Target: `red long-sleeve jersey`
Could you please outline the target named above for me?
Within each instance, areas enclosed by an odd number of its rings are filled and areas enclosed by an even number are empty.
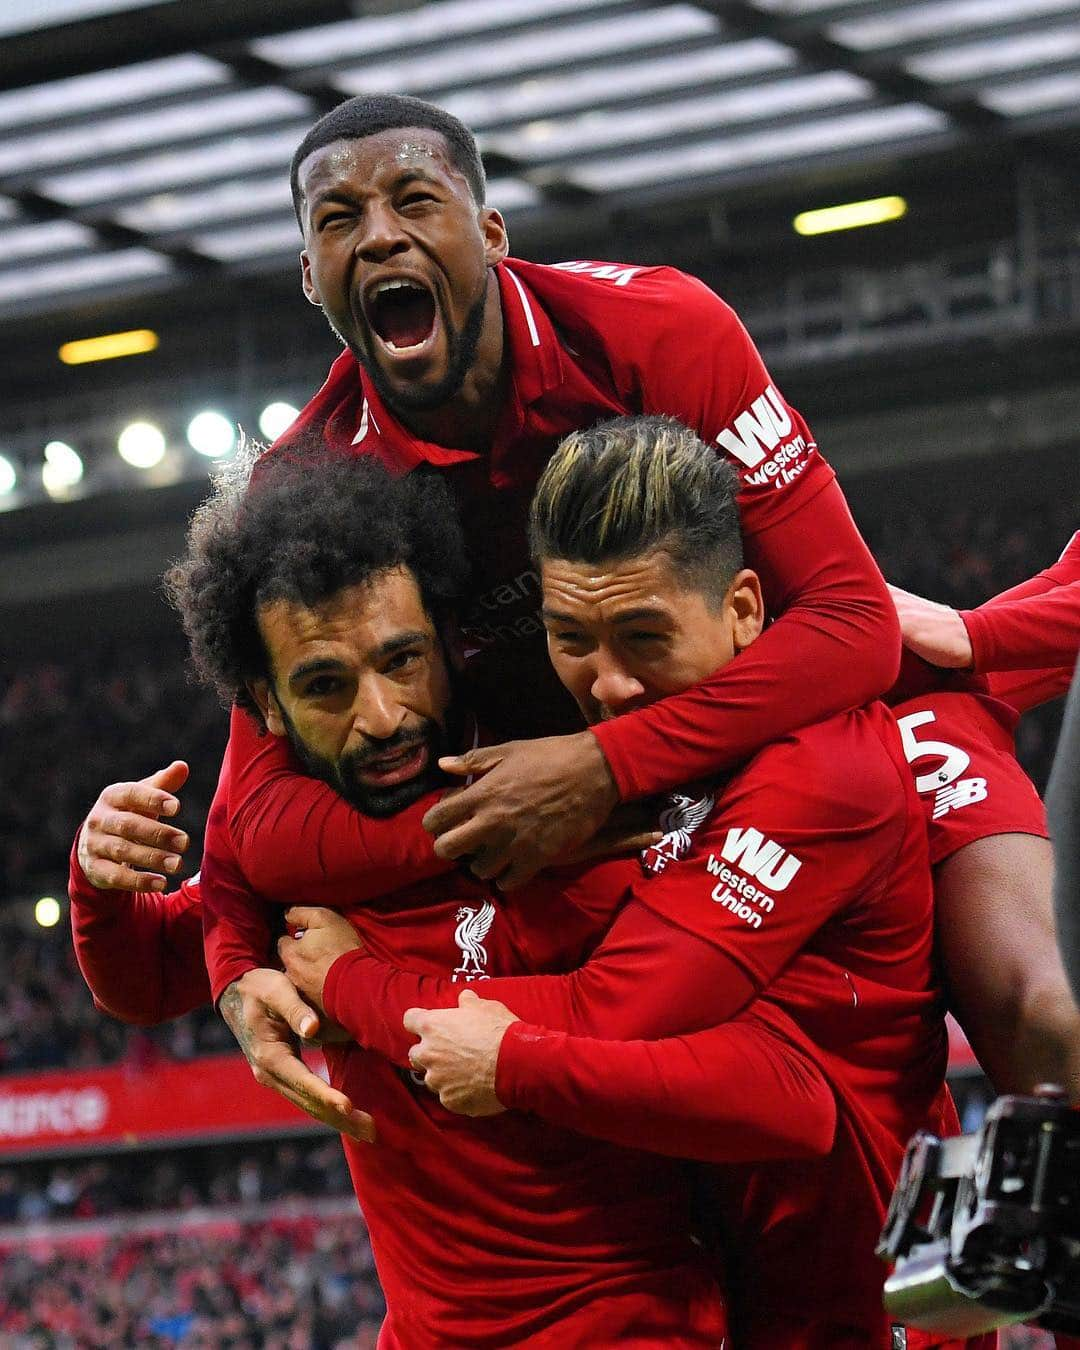
[[[839,1121],[829,1159],[742,1170],[717,1185],[730,1243],[754,1274],[740,1323],[740,1343],[754,1347],[888,1345],[888,1326],[879,1301],[883,1274],[871,1254],[908,1138],[920,1125],[949,1132],[956,1124],[943,1084],[945,1053],[943,1008],[933,980],[930,882],[921,812],[893,723],[881,705],[800,731],[759,753],[744,770],[702,800],[682,799],[662,844],[649,852],[654,875],[634,886],[634,895],[586,966],[566,976],[484,981],[483,996],[501,999],[524,1020],[509,1027],[500,1053],[497,1088],[501,1100],[581,1130],[678,1154],[709,1143],[711,1123],[718,1139],[730,1135],[732,1104],[722,1079],[709,1066],[737,1062],[737,1042],[717,1051],[726,1020],[750,998],[755,1018],[793,1023],[836,1093]],[[454,1006],[457,990],[445,980],[402,971],[361,950],[336,961],[323,990],[327,1011],[364,1043],[405,1064],[412,1039],[400,1025],[406,1007]]]
[[[287,453],[298,434],[318,428],[329,450],[348,455],[375,454],[396,472],[431,466],[445,476],[459,505],[475,565],[476,589],[464,626],[469,640],[488,649],[494,672],[483,704],[486,723],[501,736],[539,734],[573,727],[573,709],[546,667],[538,608],[538,583],[526,551],[525,524],[533,486],[557,443],[567,432],[619,413],[665,413],[679,418],[733,460],[740,474],[740,501],[748,562],[761,573],[771,611],[781,617],[742,658],[701,686],[595,730],[623,797],[645,796],[742,760],[778,735],[874,697],[894,679],[899,650],[898,626],[884,584],[847,511],[842,494],[800,416],[783,401],[735,313],[701,283],[672,269],[580,263],[551,267],[511,260],[497,268],[510,373],[509,392],[493,445],[486,456],[421,441],[395,420],[349,352],[337,359],[324,386],[271,453]],[[267,954],[251,944],[251,919],[211,886],[215,855],[237,859],[249,877],[259,865],[259,819],[274,820],[281,800],[295,792],[273,751],[252,760],[239,753],[241,733],[236,716],[219,797],[226,809],[206,831],[203,893],[216,937],[208,956],[215,993]],[[430,844],[398,820],[352,826],[361,857],[375,869],[402,847],[419,857]],[[241,823],[231,846],[218,830],[220,820]]]

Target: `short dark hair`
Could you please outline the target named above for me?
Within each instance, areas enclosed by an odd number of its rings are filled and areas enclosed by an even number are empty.
[[[293,155],[290,173],[291,188],[297,219],[301,220],[303,196],[299,181],[300,166],[310,154],[336,141],[364,139],[388,130],[412,127],[426,128],[440,133],[447,142],[451,163],[464,175],[477,206],[484,204],[486,193],[486,177],[478,147],[472,132],[457,118],[439,107],[414,97],[398,95],[370,95],[351,98],[337,105],[310,128]]]
[[[259,716],[246,682],[273,675],[257,622],[260,607],[282,599],[313,607],[350,585],[365,582],[402,565],[415,574],[426,611],[437,624],[459,603],[469,579],[464,537],[448,487],[432,473],[420,470],[396,478],[373,457],[331,458],[321,445],[296,445],[289,457],[267,456],[221,478],[190,521],[186,556],[165,574],[166,594],[180,613],[197,678],[216,689],[226,704],[236,703]]]
[[[591,564],[622,561],[661,548],[669,554],[676,571],[714,601],[719,601],[744,561],[737,501],[738,479],[733,467],[676,419],[662,416],[628,416],[600,422],[590,429],[571,433],[561,443],[538,482],[530,513],[530,547],[537,562],[552,558]]]

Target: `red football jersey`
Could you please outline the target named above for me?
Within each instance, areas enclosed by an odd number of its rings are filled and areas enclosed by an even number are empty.
[[[736,1272],[728,1285],[741,1318],[735,1343],[756,1347],[888,1345],[889,1327],[880,1303],[884,1271],[872,1253],[908,1139],[921,1126],[949,1134],[958,1126],[944,1084],[946,1053],[943,1004],[934,981],[931,894],[925,827],[895,724],[884,706],[876,705],[793,734],[768,747],[713,793],[679,800],[663,842],[650,852],[650,871],[584,969],[561,978],[491,980],[483,989],[526,1020],[508,1028],[500,1056],[498,1091],[506,1104],[534,1108],[558,1100],[558,1120],[595,1129],[596,1113],[576,1107],[575,1036],[654,1039],[710,1026],[730,1015],[723,971],[740,971],[759,996],[750,1011],[790,1039],[792,1022],[835,1092],[839,1121],[829,1157],[726,1170],[716,1196]],[[407,1006],[453,1006],[456,992],[450,983],[397,970],[365,953],[350,953],[332,966],[325,988],[326,1008],[361,1041],[405,1062],[411,1039],[399,1020]],[[674,1137],[685,1118],[699,1131],[715,1085],[703,1055],[701,1101],[666,1100],[667,1121],[634,1082],[606,1084],[623,1139],[637,1119],[642,1144],[676,1152]],[[575,1033],[557,1045],[566,1073],[560,1090],[560,1060],[546,1052],[544,1027]],[[704,1052],[708,1032],[681,1042]],[[726,1103],[716,1108],[726,1130],[731,1113]]]
[[[904,702],[893,709],[925,814],[930,847],[930,861],[933,866],[975,840],[1000,834],[1021,833],[1048,838],[1044,805],[1036,789],[1015,757],[1014,733],[1017,715],[1010,706],[987,695],[944,692]]]
[[[349,352],[337,359],[325,384],[270,454],[288,454],[302,432],[317,432],[333,453],[376,455],[395,471],[436,470],[448,481],[460,508],[476,569],[476,593],[464,623],[468,637],[490,654],[489,679],[479,681],[484,722],[503,738],[577,728],[577,712],[549,669],[538,612],[538,582],[527,556],[525,531],[528,503],[540,473],[563,434],[621,413],[664,413],[678,417],[730,458],[740,473],[740,502],[749,563],[761,573],[771,610],[782,617],[738,662],[697,688],[595,729],[623,797],[645,795],[741,760],[777,735],[878,695],[895,675],[899,632],[886,589],[806,425],[781,397],[737,315],[702,283],[672,269],[583,262],[549,266],[511,260],[497,267],[510,375],[509,391],[491,450],[486,456],[421,441],[395,420]],[[245,814],[233,791],[237,778],[246,778],[240,797],[261,802],[256,815],[273,818],[275,800],[293,790],[264,758],[254,775],[238,752],[240,714],[233,714],[233,747],[224,767],[217,812],[205,836],[204,897],[217,937],[207,956],[215,992],[265,958],[243,913],[224,914],[211,886],[215,856],[250,872],[249,829],[230,843],[219,826]],[[365,825],[365,853],[377,868],[385,850],[400,853],[408,821]],[[419,836],[419,811],[413,824],[416,855],[431,848]],[[264,767],[271,787],[261,793],[257,777]]]

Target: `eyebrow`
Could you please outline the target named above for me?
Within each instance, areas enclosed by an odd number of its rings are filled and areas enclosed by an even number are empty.
[[[343,663],[326,658],[317,658],[302,663],[290,672],[288,681],[290,685],[298,682],[309,676],[314,674],[340,670]]]
[[[357,198],[355,194],[335,187],[329,187],[324,190],[315,189],[309,196],[309,209],[313,209],[325,203],[356,204]],[[442,181],[437,177],[420,168],[408,168],[400,171],[391,181],[391,185],[395,190],[416,181],[435,186],[443,186]]]
[[[412,630],[394,636],[370,651],[369,657],[376,659],[394,654],[409,647],[430,642],[430,635],[422,630]],[[297,683],[314,674],[338,672],[344,668],[343,662],[326,657],[321,657],[302,662],[290,672],[288,679],[290,685]]]

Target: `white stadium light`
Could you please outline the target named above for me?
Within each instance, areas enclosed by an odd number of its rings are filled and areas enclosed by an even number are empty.
[[[259,416],[258,423],[261,434],[271,442],[275,441],[295,420],[300,410],[287,402],[275,401],[266,406]]]
[[[217,411],[208,410],[199,413],[190,422],[187,429],[187,438],[189,443],[196,452],[209,458],[221,458],[231,453],[235,446],[237,437],[237,427],[227,418]]]
[[[0,455],[0,497],[12,492],[16,485],[18,475],[14,464],[6,456]]]
[[[61,906],[53,896],[43,896],[36,902],[34,911],[35,919],[39,926],[46,928],[54,927],[59,921],[61,916]]]
[[[55,496],[64,494],[83,478],[83,463],[81,457],[72,447],[61,441],[55,440],[47,444],[44,451],[45,460],[41,470],[42,483],[48,493]]]
[[[117,450],[123,460],[133,467],[140,469],[149,469],[159,464],[165,456],[166,448],[165,438],[160,428],[150,422],[137,421],[130,424],[120,433],[117,443]]]

